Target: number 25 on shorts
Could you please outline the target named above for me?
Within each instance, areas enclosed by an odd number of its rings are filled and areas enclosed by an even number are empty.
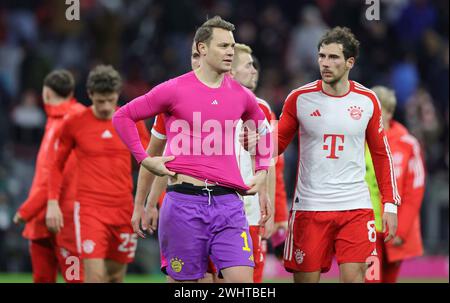
[[[244,232],[246,231],[242,232],[240,236],[243,238],[244,242],[243,251],[247,251],[250,252],[251,250],[249,246],[248,245],[248,237],[246,232]]]
[[[135,253],[137,244],[137,235],[135,234],[121,233],[120,238],[124,241],[119,245],[118,250],[120,252],[128,253],[128,257],[130,258],[134,258]]]

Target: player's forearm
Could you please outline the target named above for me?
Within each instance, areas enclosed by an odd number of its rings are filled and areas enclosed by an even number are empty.
[[[155,176],[146,169],[141,166],[139,172],[135,201],[135,204],[143,206],[153,184]],[[146,153],[151,157],[160,156],[162,155],[167,140],[157,138],[156,136],[152,134],[150,142],[147,147]]]
[[[51,168],[49,176],[48,187],[48,200],[59,200],[62,185],[63,175],[64,165],[65,161],[57,160],[59,161],[55,161]]]
[[[144,206],[145,204],[146,199],[150,191],[150,189],[153,183],[155,176],[146,169],[145,168],[141,166],[139,170],[135,200],[135,205],[140,206]]]
[[[156,207],[160,197],[164,191],[167,186],[168,182],[168,178],[169,177],[166,176],[162,177],[156,177],[153,183],[147,202],[149,207]]]
[[[112,121],[113,125],[121,139],[131,152],[139,164],[148,156],[141,142],[136,123],[139,121],[153,117],[159,113],[152,110],[147,95],[144,95],[134,99],[119,109],[114,115]]]
[[[275,213],[276,209],[275,208],[275,201],[276,181],[276,176],[275,165],[273,165],[269,168],[267,180],[268,194],[271,202],[272,212],[273,213]]]

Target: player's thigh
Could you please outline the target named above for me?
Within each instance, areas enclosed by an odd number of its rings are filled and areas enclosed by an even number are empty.
[[[317,271],[313,272],[294,272],[293,275],[294,283],[318,283],[320,280],[321,273],[320,271]]]
[[[340,273],[340,282],[347,283],[364,283],[365,281],[365,276],[367,268],[368,267],[366,263],[344,263],[339,265]]]
[[[104,261],[106,262],[105,263],[107,278],[108,282],[113,283],[122,283],[124,279],[127,269],[127,264],[121,263],[113,260],[108,259]]]
[[[250,229],[249,229],[252,240],[253,246],[253,253],[255,266],[254,269],[254,283],[261,283],[262,281],[264,267],[265,259],[265,239],[264,243],[261,235],[261,229],[263,229],[259,226],[250,226]]]
[[[208,262],[208,242],[210,238],[210,234],[208,228],[208,208],[207,197],[194,196],[175,192],[168,192],[165,196],[163,205],[160,212],[159,231],[158,233],[161,252],[167,262],[166,271],[174,280],[181,281],[195,281],[203,278],[207,270]]]
[[[85,276],[85,282],[88,283],[102,283],[107,282],[105,260],[101,258],[91,258],[87,259],[83,259],[84,272]]]
[[[85,209],[85,210],[80,213],[80,238],[80,243],[79,245],[81,250],[80,255],[82,259],[106,259],[109,246],[109,226],[102,221],[99,214],[95,212],[90,212]],[[82,210],[83,210],[83,206],[81,206]]]
[[[285,244],[284,255],[284,265],[286,270],[290,272],[326,272],[330,269],[334,252],[333,245],[336,233],[336,227],[334,222],[336,214],[332,212],[316,211],[297,211],[293,210],[290,215],[289,224],[289,229]]]
[[[358,210],[343,211],[339,218],[339,230],[335,242],[336,259],[339,265],[346,263],[366,263],[369,261],[369,257],[376,254],[376,244],[377,234],[375,228],[375,224],[373,212],[371,209],[356,209]]]
[[[253,283],[253,267],[247,266],[234,266],[230,267],[221,269],[221,274],[222,272],[224,282],[227,283]]]
[[[253,244],[244,210],[242,201],[236,195],[216,196],[214,203],[215,207],[212,226],[210,227],[213,233],[213,236],[210,243],[211,259],[217,267],[219,271],[233,267],[249,267],[242,271],[246,273],[250,272],[253,274],[254,261],[253,250]],[[234,275],[229,276],[234,278]],[[225,277],[224,273],[221,274]]]
[[[84,267],[81,260],[80,255],[76,252],[71,251],[62,246],[58,246],[54,248],[56,249],[55,253],[57,256],[60,271],[64,279],[68,283],[82,283],[84,280]]]
[[[368,268],[365,275],[365,283],[379,283],[383,282],[384,278],[383,279],[384,273],[384,266],[387,262],[386,249],[384,241],[384,234],[381,232],[377,232],[376,237],[376,254],[371,255],[368,260]]]

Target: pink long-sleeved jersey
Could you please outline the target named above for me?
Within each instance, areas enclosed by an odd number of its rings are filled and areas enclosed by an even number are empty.
[[[166,156],[175,156],[175,160],[165,163],[168,169],[175,172],[240,190],[245,190],[249,188],[242,179],[236,160],[234,140],[236,126],[240,119],[248,122],[247,126],[257,128],[261,136],[256,153],[256,171],[269,168],[272,153],[271,138],[267,121],[252,92],[242,86],[226,74],[219,88],[211,88],[200,82],[193,71],[175,78],[167,81],[155,87],[146,94],[133,100],[116,112],[113,118],[113,124],[121,138],[133,154],[139,163],[148,156],[139,139],[135,124],[137,121],[153,117],[163,112],[167,137]]]

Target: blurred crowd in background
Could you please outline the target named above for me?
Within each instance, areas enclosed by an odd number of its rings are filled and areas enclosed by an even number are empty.
[[[448,255],[449,245],[449,179],[448,125],[449,121],[449,45],[448,40],[449,0],[381,0],[381,21],[367,21],[365,0],[270,1],[258,0],[160,0],[81,0],[80,21],[67,21],[65,0],[1,0],[0,5],[0,271],[31,271],[27,242],[20,235],[22,227],[13,226],[11,218],[20,204],[26,199],[33,177],[35,160],[46,121],[41,95],[42,81],[46,74],[56,68],[66,68],[73,72],[77,82],[75,97],[82,103],[89,104],[85,88],[86,77],[92,67],[100,63],[111,64],[122,73],[124,84],[121,102],[126,102],[144,93],[162,81],[189,71],[191,45],[195,29],[208,18],[217,14],[236,25],[235,41],[250,45],[261,64],[260,80],[256,95],[268,101],[279,116],[285,98],[291,90],[319,78],[317,63],[317,42],[327,29],[338,25],[350,27],[361,43],[361,54],[349,77],[367,86],[385,85],[394,89],[397,95],[398,105],[395,118],[406,125],[410,131],[421,143],[427,167],[427,188],[421,212],[424,243],[427,255],[441,254]],[[159,251],[156,238],[139,242],[136,260],[129,270],[137,272],[153,272],[159,269]],[[297,145],[295,141],[286,152],[285,180],[289,198],[293,193],[296,178]]]

